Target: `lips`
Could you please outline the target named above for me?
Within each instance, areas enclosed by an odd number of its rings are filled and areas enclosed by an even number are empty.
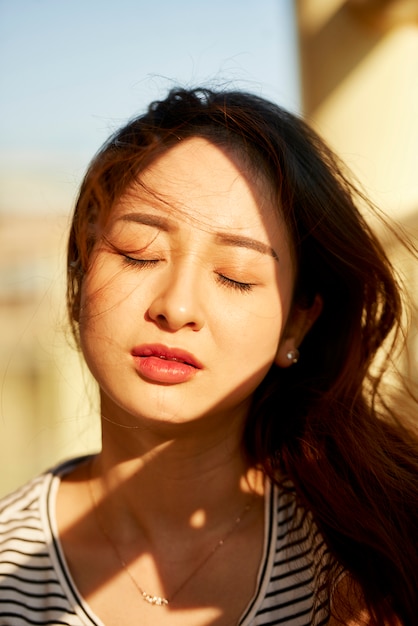
[[[175,384],[185,382],[193,377],[197,372],[203,368],[202,364],[191,354],[181,349],[171,348],[158,344],[147,344],[133,348],[132,353],[137,371],[141,377],[154,382],[166,384]]]

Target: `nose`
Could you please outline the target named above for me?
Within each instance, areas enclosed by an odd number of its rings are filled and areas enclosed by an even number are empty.
[[[200,330],[204,324],[204,316],[202,307],[200,275],[196,268],[182,266],[166,273],[163,283],[158,285],[157,290],[148,309],[148,317],[165,330],[173,332],[177,331],[184,327],[188,327],[195,331]]]

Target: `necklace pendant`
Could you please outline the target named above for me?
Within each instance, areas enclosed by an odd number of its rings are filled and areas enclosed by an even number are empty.
[[[157,606],[164,606],[168,605],[169,601],[165,598],[151,595],[144,591],[143,590],[142,595],[143,599],[150,604]]]

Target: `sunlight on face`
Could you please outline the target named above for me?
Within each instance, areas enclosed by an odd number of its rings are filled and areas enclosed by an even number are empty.
[[[128,423],[140,419],[182,423],[208,415],[245,415],[252,394],[274,361],[292,299],[294,273],[286,230],[270,197],[268,188],[220,148],[199,137],[181,142],[167,152],[142,173],[140,183],[130,188],[116,205],[95,250],[84,285],[80,323],[82,349],[90,368],[100,385],[106,411]]]

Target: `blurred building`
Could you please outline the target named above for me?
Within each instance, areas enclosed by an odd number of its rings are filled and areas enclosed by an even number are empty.
[[[298,26],[303,110],[304,116],[350,168],[369,198],[393,220],[400,224],[410,238],[418,245],[418,0],[296,0]],[[374,225],[406,285],[406,290],[415,301],[408,340],[408,351],[404,352],[401,367],[416,379],[418,368],[418,263],[402,247],[393,235],[374,220]]]
[[[412,237],[418,237],[418,1],[412,0],[296,0],[300,53],[303,114],[355,173],[369,196],[388,214],[403,224]],[[66,324],[63,271],[68,217],[14,215],[4,212],[0,217],[0,452],[2,471],[0,475],[0,494],[18,485],[44,468],[62,459],[97,449],[100,437],[96,398],[88,375],[81,366],[77,351],[72,347]],[[418,264],[403,258],[395,240],[382,230],[381,237],[392,252],[412,294],[418,293]],[[418,348],[417,334],[418,322],[415,318],[410,335],[410,356],[416,373]]]
[[[299,30],[303,113],[350,167],[377,203],[394,217],[413,224],[418,212],[418,183],[417,168],[418,146],[418,2],[414,0],[296,0]]]
[[[1,462],[0,483],[0,495],[20,484],[43,469],[59,460],[97,448],[99,444],[98,420],[95,414],[96,404],[87,373],[83,371],[78,353],[72,346],[65,313],[64,270],[65,243],[68,217],[46,215],[2,214],[0,218],[0,455]]]

